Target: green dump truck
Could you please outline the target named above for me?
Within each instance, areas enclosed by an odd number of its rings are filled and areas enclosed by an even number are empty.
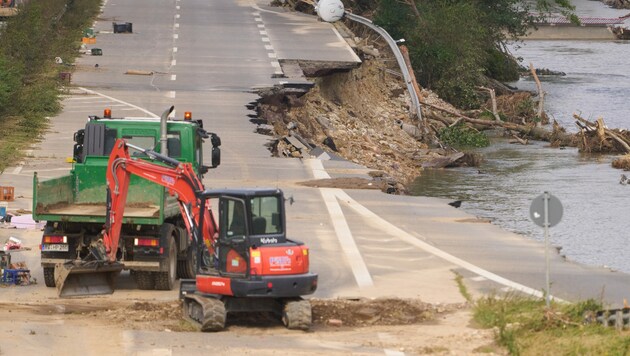
[[[210,168],[218,166],[220,159],[220,139],[215,134],[205,131],[201,120],[192,120],[189,112],[184,120],[167,119],[173,107],[159,118],[111,118],[111,111],[105,110],[103,117],[90,116],[85,128],[74,133],[73,167],[68,175],[48,180],[40,180],[35,172],[33,184],[33,216],[36,221],[46,221],[41,243],[41,263],[44,273],[45,284],[49,287],[55,287],[55,268],[59,269],[59,264],[70,263],[77,260],[90,261],[90,244],[99,239],[105,223],[107,202],[106,195],[106,170],[110,153],[115,141],[121,138],[138,147],[152,149],[183,162],[191,162],[200,178]],[[177,199],[171,196],[163,187],[135,176],[131,178],[117,258],[131,273],[140,289],[171,290],[177,278],[194,278],[196,271],[196,252],[186,227]],[[213,146],[210,166],[204,165],[202,143],[209,138]],[[130,154],[140,159],[148,158],[140,151],[131,149]],[[170,248],[170,239],[174,239],[177,247],[174,254]]]

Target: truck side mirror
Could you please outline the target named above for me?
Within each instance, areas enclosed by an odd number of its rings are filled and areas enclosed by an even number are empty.
[[[199,173],[202,175],[206,174],[209,170],[210,167],[203,165],[199,167]]]
[[[84,141],[85,131],[85,129],[80,129],[74,133],[74,137],[73,138],[75,143],[79,145],[83,145]]]
[[[212,160],[212,164],[211,168],[215,168],[219,166],[221,162],[221,153],[220,148],[216,147],[213,147],[212,152],[211,158]]]

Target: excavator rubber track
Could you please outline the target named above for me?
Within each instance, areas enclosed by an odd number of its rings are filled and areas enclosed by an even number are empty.
[[[114,292],[116,278],[123,269],[123,264],[116,262],[86,262],[76,261],[56,265],[54,274],[55,278],[55,282],[59,297],[71,297],[110,294]]]
[[[204,297],[193,294],[184,295],[183,304],[184,317],[195,324],[204,332],[220,331],[224,329],[227,315],[224,303],[220,299],[212,297]]]

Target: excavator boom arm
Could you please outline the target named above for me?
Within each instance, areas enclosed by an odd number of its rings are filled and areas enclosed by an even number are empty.
[[[169,194],[177,197],[188,230],[191,236],[195,236],[197,229],[197,222],[202,214],[204,228],[202,233],[204,241],[209,245],[213,245],[217,225],[210,213],[207,206],[202,207],[197,194],[205,189],[190,163],[183,163],[171,158],[152,151],[129,145],[124,140],[118,139],[110,155],[106,176],[108,191],[108,201],[106,222],[103,234],[103,241],[110,261],[115,261],[120,238],[120,234],[131,175],[136,175],[167,188]],[[128,145],[143,152],[150,158],[168,165],[164,166],[153,162],[131,158],[128,151]]]

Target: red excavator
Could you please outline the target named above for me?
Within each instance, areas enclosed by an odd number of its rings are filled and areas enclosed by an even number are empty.
[[[317,274],[309,272],[309,250],[305,244],[287,238],[283,192],[278,189],[241,189],[207,190],[189,163],[183,163],[162,154],[131,145],[119,138],[111,152],[107,171],[108,199],[107,218],[102,239],[92,247],[92,254],[106,271],[115,270],[124,211],[131,175],[136,175],[167,188],[170,195],[178,199],[188,232],[196,245],[197,274],[195,279],[181,280],[180,293],[185,314],[191,320],[200,325],[202,331],[217,331],[224,328],[227,314],[233,312],[267,311],[277,314],[289,329],[308,329],[311,323],[311,304],[300,296],[314,293],[317,286]],[[153,161],[129,157],[128,146],[143,153]],[[218,225],[210,207],[210,201],[218,201]],[[149,249],[151,244],[144,242]]]

